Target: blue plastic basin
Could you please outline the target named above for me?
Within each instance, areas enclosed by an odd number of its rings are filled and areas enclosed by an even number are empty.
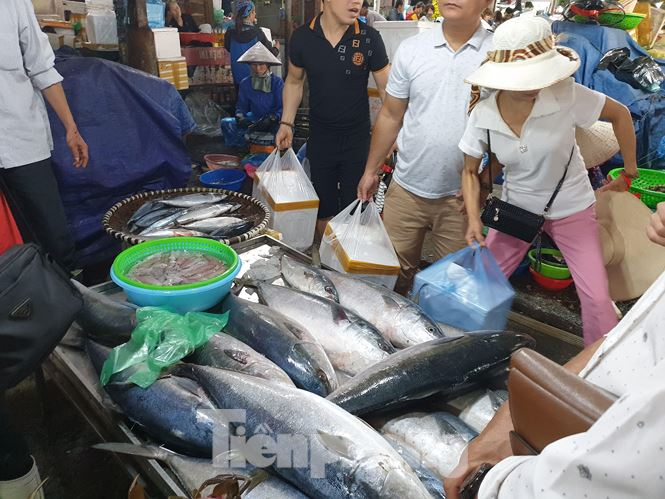
[[[232,191],[240,191],[244,182],[246,174],[243,170],[227,169],[211,170],[203,174],[199,177],[199,181],[203,186],[211,188],[224,189]]]
[[[242,264],[239,258],[236,268],[226,278],[211,284],[198,288],[174,291],[143,289],[129,284],[119,279],[115,274],[112,267],[110,274],[112,280],[123,289],[129,301],[139,306],[158,306],[170,309],[179,313],[184,313],[192,311],[203,311],[208,310],[223,300],[230,291],[234,279],[241,269]]]

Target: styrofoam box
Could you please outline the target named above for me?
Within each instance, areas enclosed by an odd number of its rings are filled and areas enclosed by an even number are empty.
[[[154,28],[153,31],[157,59],[171,59],[181,57],[180,40],[177,28]]]
[[[341,273],[343,273],[380,285],[384,286],[393,291],[398,278],[398,274],[392,275],[379,275],[369,274],[347,273],[338,258],[331,244],[324,239],[321,243],[320,250],[320,257],[321,263]]]
[[[117,26],[117,22],[115,12],[111,10],[93,10],[88,12],[86,19],[86,31],[89,43],[100,44],[118,45]]]
[[[378,21],[373,24],[373,28],[379,31],[383,40],[389,60],[392,63],[399,44],[404,40],[422,32],[437,27],[441,30],[441,24],[427,21],[402,21],[398,22],[390,21]],[[378,88],[371,73],[368,82],[368,88]]]
[[[269,176],[274,173],[268,172],[256,176],[259,180],[254,182],[252,196],[264,203],[270,212],[270,220],[269,227],[281,233],[283,242],[301,251],[305,250],[312,245],[315,231],[318,211],[318,199],[314,200],[302,199],[298,196],[297,181],[295,172],[283,172],[275,173],[282,176],[282,185],[286,187],[280,193],[269,193],[273,203],[266,198],[262,182],[269,183]],[[273,205],[308,201],[317,201],[317,207],[288,210],[275,210]],[[293,188],[287,187],[293,183]],[[291,182],[291,176],[293,176],[293,182]]]
[[[367,230],[360,241],[352,241],[352,248],[345,248],[341,239],[338,240],[348,257],[357,262],[367,262],[367,265],[396,266],[395,274],[364,274],[353,272],[348,272],[341,263],[328,237],[324,237],[321,243],[320,250],[321,263],[327,265],[340,272],[364,279],[393,289],[397,281],[399,269],[399,263],[392,247],[385,247],[378,242],[383,238],[381,233]],[[334,233],[345,234],[345,224],[333,226],[331,222]]]

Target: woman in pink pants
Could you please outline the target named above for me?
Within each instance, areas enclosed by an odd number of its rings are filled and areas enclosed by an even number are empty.
[[[494,50],[488,53],[488,60],[467,79],[469,83],[492,90],[487,97],[475,103],[459,146],[466,156],[462,178],[462,190],[469,219],[467,241],[471,244],[474,240],[488,246],[505,274],[509,277],[522,260],[531,244],[492,229],[484,242],[479,206],[480,184],[478,172],[483,154],[490,150],[493,160],[504,166],[503,200],[538,215],[545,214],[544,231],[550,235],[561,251],[571,272],[581,302],[584,342],[588,345],[608,332],[617,322],[608,289],[594,206],[595,199],[575,137],[575,127],[588,128],[600,119],[611,123],[624,159],[624,179],[637,177],[634,128],[628,109],[612,99],[576,83],[570,77],[580,65],[578,54],[569,49],[555,46],[549,23],[538,17],[520,17],[502,24],[493,35]],[[563,182],[547,214],[545,207],[563,177]]]

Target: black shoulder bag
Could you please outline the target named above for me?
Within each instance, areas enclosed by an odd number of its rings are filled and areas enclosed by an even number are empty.
[[[544,224],[545,218],[564,182],[574,151],[574,145],[563,174],[554,191],[544,209],[542,214],[536,214],[490,195],[487,200],[480,219],[484,225],[527,242],[532,243],[540,233]],[[491,158],[490,134],[488,129],[487,133],[490,175],[490,182],[493,182],[494,176],[491,170],[492,163]]]
[[[15,245],[0,255],[0,393],[16,384],[36,369],[41,362],[55,347],[67,331],[82,305],[82,299],[80,294],[70,281],[68,275],[47,255],[36,244]]]

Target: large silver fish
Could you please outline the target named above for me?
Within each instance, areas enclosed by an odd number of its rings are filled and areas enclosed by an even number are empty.
[[[173,237],[207,237],[208,235],[202,232],[188,229],[178,228],[172,229],[160,229],[145,231],[140,234],[142,238],[147,239],[159,239]]]
[[[222,304],[223,310],[230,312],[225,332],[240,340],[265,356],[284,370],[297,386],[322,396],[326,396],[338,387],[337,377],[329,360],[322,347],[312,335],[293,321],[278,312],[263,305],[238,298],[230,294]]]
[[[180,209],[175,211],[175,212],[157,220],[140,232],[139,235],[143,235],[147,233],[153,232],[163,228],[169,228],[175,225],[177,219],[188,211],[187,209]]]
[[[322,270],[322,273],[330,279],[338,292],[340,304],[356,313],[372,324],[397,348],[403,348],[421,343],[444,336],[437,324],[429,318],[419,306],[410,300],[382,286],[359,279],[347,276],[338,272]]]
[[[176,222],[181,225],[183,225],[197,221],[220,216],[220,215],[233,212],[240,208],[241,204],[222,203],[212,205],[199,208],[193,208],[189,210],[184,214],[177,218]]]
[[[506,366],[513,351],[523,347],[533,348],[535,341],[528,335],[507,331],[503,332],[480,332],[457,338],[441,338],[407,348],[396,353],[355,376],[327,398],[354,414],[363,414],[393,406],[409,401],[423,398],[438,392],[449,393],[465,388],[469,388],[500,370]]]
[[[104,388],[113,402],[117,404],[128,418],[139,425],[158,442],[167,444],[171,449],[180,451],[193,456],[212,456],[213,432],[225,428],[229,431],[228,420],[223,417],[200,385],[193,380],[174,375],[162,377],[145,389],[131,383],[128,379],[138,368],[133,366],[114,375]],[[95,369],[99,373],[111,350],[89,340],[86,349]]]
[[[197,221],[184,225],[185,228],[207,232],[217,231],[228,226],[245,223],[245,221],[239,218],[233,217],[223,217],[215,217]]]
[[[210,459],[197,459],[175,453],[163,448],[148,444],[142,445],[137,445],[122,443],[102,443],[91,446],[96,449],[142,457],[148,459],[153,459],[168,464],[188,491],[198,490],[204,482],[221,474],[236,474],[248,477],[252,483],[251,487],[242,495],[243,499],[306,499],[308,497],[280,478],[262,471],[252,470],[238,470],[226,468],[215,467]]]
[[[145,215],[137,219],[133,223],[133,227],[143,230],[169,217],[182,212],[182,208],[170,207],[168,206],[151,211]]]
[[[118,301],[91,289],[76,281],[71,281],[81,294],[83,298],[83,304],[75,319],[75,321],[81,328],[86,335],[107,346],[114,347],[122,343],[129,341],[131,334],[136,326],[136,312],[137,306],[127,302]]]
[[[227,198],[227,195],[213,192],[207,192],[205,193],[196,193],[160,200],[162,204],[178,207],[186,208],[190,208],[194,206],[205,204],[216,203]]]
[[[381,433],[391,436],[412,450],[414,454],[426,468],[435,472],[440,480],[444,480],[456,466],[462,453],[469,441],[477,436],[477,432],[469,427],[461,420],[445,412],[436,412],[432,413],[409,413],[390,420],[379,429]]]
[[[350,375],[355,375],[389,356],[395,350],[372,325],[335,302],[307,293],[284,287],[261,283],[257,287],[260,300],[264,303],[295,321],[310,332],[321,343],[333,366],[338,370]]]
[[[339,300],[335,286],[329,278],[319,269],[302,263],[284,254],[281,259],[281,272],[284,279],[289,286],[299,290],[338,302]]]
[[[504,390],[494,390],[477,390],[459,397],[448,402],[449,406],[459,411],[459,418],[476,431],[480,432],[484,430],[499,408],[508,398],[508,392]]]
[[[282,383],[295,387],[291,379],[282,369],[262,355],[241,341],[225,333],[217,333],[185,360],[196,364],[226,369],[262,378],[272,382]]]
[[[265,443],[271,442],[278,461],[271,463],[274,471],[289,482],[297,484],[301,491],[314,498],[337,499],[391,498],[432,499],[413,471],[382,437],[364,422],[324,399],[307,391],[291,388],[234,372],[192,365],[180,365],[177,371],[178,375],[189,376],[203,385],[221,409],[246,409],[242,423],[249,439],[250,433]],[[280,439],[285,439],[286,444],[280,445]]]

